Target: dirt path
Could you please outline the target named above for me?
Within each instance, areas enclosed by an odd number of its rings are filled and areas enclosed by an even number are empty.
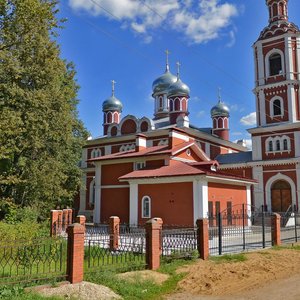
[[[283,250],[267,250],[255,253],[250,253],[246,254],[247,261],[231,262],[222,262],[218,263],[210,261],[200,261],[193,265],[184,268],[180,271],[188,272],[188,274],[178,285],[180,292],[167,296],[166,299],[173,300],[194,300],[198,299],[209,300],[266,300],[270,299],[275,300],[283,299],[288,300],[300,300],[300,250],[286,249]]]

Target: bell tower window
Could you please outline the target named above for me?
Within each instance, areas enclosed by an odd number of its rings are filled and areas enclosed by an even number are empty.
[[[280,151],[280,141],[278,140],[276,140],[276,151]]]
[[[271,141],[269,141],[268,146],[269,152],[273,152],[273,142]]]
[[[285,139],[283,141],[283,150],[288,150],[288,141],[289,140]]]
[[[279,99],[275,99],[277,100],[274,100],[273,105],[273,115],[276,116],[281,116],[282,114],[281,101]]]
[[[278,53],[273,53],[269,58],[269,64],[270,76],[274,76],[277,75],[282,74],[282,64],[281,55]]]

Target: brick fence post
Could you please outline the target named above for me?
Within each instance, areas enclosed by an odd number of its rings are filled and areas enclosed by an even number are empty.
[[[146,232],[146,260],[147,268],[151,270],[155,270],[159,268],[160,266],[161,245],[162,227],[163,222],[161,218],[154,218],[146,222],[145,226]]]
[[[67,279],[70,283],[74,284],[75,283],[79,283],[83,281],[84,257],[84,238],[85,228],[81,225],[77,223],[74,223],[67,228],[68,238],[67,261]]]
[[[207,260],[209,256],[209,225],[208,227],[209,222],[207,218],[203,218],[205,219],[199,219],[196,221],[197,227],[197,247],[199,254],[199,258],[204,259],[202,260]]]
[[[86,218],[84,215],[78,215],[77,217],[76,215],[75,222],[80,224],[81,225],[85,228]]]
[[[50,213],[50,236],[52,237],[57,235],[58,218],[58,210],[51,210]]]
[[[72,209],[68,209],[68,220],[67,218],[68,221],[67,222],[68,226],[72,224],[73,222],[73,210]]]
[[[119,217],[115,216],[111,216],[109,220],[109,225],[110,243],[110,251],[115,251],[118,249],[119,243],[119,229],[120,221]]]
[[[60,234],[61,234],[62,230],[63,214],[62,210],[58,210],[58,215],[57,224],[56,229],[57,227],[57,232],[55,233]]]
[[[275,213],[271,215],[271,221],[272,231],[271,229],[272,235],[272,244],[273,246],[277,246],[281,245],[281,230],[280,232],[281,227],[280,225],[281,221],[281,217],[279,214]]]

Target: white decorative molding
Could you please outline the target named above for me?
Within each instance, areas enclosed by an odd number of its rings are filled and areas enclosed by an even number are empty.
[[[259,100],[260,116],[260,125],[262,126],[266,125],[266,116],[265,99],[265,95],[264,90],[260,90],[259,93]]]
[[[263,180],[263,170],[262,166],[254,166],[252,170],[253,179],[257,180],[258,181],[258,185],[254,185],[254,203],[253,201],[254,206],[259,207],[264,204],[264,196],[263,189],[264,185]]]
[[[87,166],[87,162],[86,162],[88,158],[88,150],[87,148],[83,148],[82,151],[81,163],[80,167],[82,168],[86,168]]]
[[[283,98],[279,96],[277,96],[277,95],[273,97],[270,101],[270,108],[269,106],[270,112],[270,116],[271,118],[278,117],[283,117],[284,115],[284,105]],[[279,100],[280,102],[280,113],[281,111],[280,115],[275,115],[274,112],[274,102],[275,100]]]
[[[194,224],[196,224],[197,219],[202,218],[207,218],[208,214],[208,186],[206,181],[194,180],[193,181],[193,208],[194,220]]]
[[[138,185],[135,183],[130,183],[130,190],[129,209],[129,221],[130,225],[137,225],[138,223]]]
[[[285,57],[283,51],[277,48],[274,48],[268,52],[265,57],[265,63],[266,73],[266,77],[270,77],[269,60],[271,55],[275,54],[279,54],[281,57],[281,62],[282,70],[281,74],[276,74],[278,75],[276,76],[285,74]]]
[[[265,188],[266,202],[269,211],[272,211],[271,198],[271,189],[272,185],[275,181],[282,180],[286,181],[290,184],[291,188],[292,200],[292,205],[296,205],[296,190],[295,185],[292,179],[289,177],[281,173],[277,173],[277,174],[269,179],[266,183]]]
[[[86,186],[87,174],[83,173],[82,177],[81,178],[80,196],[80,201],[79,212],[85,211],[86,209]]]
[[[295,156],[300,158],[300,131],[295,131],[294,134],[294,142],[295,152]]]
[[[300,197],[300,163],[298,163],[296,167],[296,174],[297,180],[296,178],[297,186],[297,200],[299,205]]]
[[[105,145],[105,155],[110,155],[111,153],[111,145]]]

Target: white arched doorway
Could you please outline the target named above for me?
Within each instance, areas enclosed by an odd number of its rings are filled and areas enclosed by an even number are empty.
[[[296,204],[296,192],[295,185],[292,179],[289,177],[280,173],[272,177],[267,181],[266,186],[266,199],[267,205],[269,210],[275,212],[285,212],[290,206],[294,207]]]

